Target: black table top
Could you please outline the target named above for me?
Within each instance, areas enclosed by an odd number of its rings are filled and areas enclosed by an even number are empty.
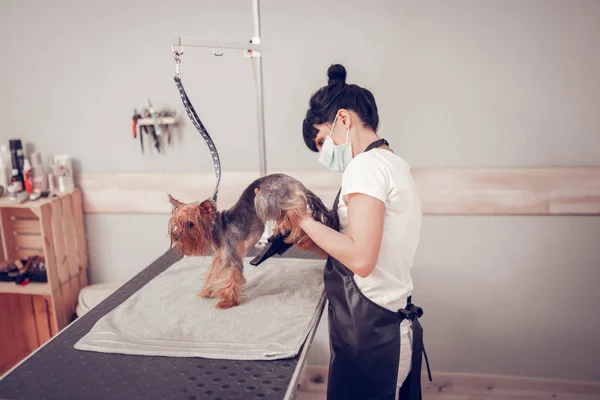
[[[155,399],[208,399],[212,400],[239,399],[284,399],[295,391],[299,370],[303,367],[306,343],[297,356],[286,360],[260,361],[242,361],[108,354],[75,350],[73,346],[83,336],[88,333],[97,321],[128,298],[155,277],[181,258],[173,251],[168,251],[102,302],[57,335],[0,380],[0,398],[5,399]],[[315,258],[293,247],[283,256],[297,258]],[[309,335],[308,347],[314,332]]]

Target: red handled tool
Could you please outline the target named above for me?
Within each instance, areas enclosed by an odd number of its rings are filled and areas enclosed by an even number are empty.
[[[138,113],[136,109],[134,109],[134,111],[132,119],[132,131],[134,139],[137,137],[138,120],[142,118],[142,116]],[[143,137],[142,128],[144,127],[140,124],[139,129],[140,141],[142,154],[144,154]]]
[[[136,138],[137,136],[137,122],[141,117],[141,115],[137,113],[137,111],[135,108],[134,111],[132,119],[132,129],[133,137]]]

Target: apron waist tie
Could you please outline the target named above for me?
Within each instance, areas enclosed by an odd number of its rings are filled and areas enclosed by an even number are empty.
[[[423,315],[423,310],[419,307],[413,304],[409,297],[406,309],[402,309],[398,310],[398,314],[404,319],[408,319],[412,322],[413,336],[413,345],[411,361],[411,370],[407,379],[400,389],[401,395],[400,399],[421,400],[421,379],[422,361],[423,355],[425,359],[429,381],[432,382],[432,377],[428,358],[424,347],[423,336],[423,329],[418,319]]]

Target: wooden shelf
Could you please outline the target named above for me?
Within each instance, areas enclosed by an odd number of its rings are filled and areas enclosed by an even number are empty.
[[[50,287],[48,283],[31,282],[24,286],[20,286],[12,282],[0,282],[0,293],[20,294],[35,295],[51,295],[51,291]]]
[[[58,199],[65,197],[69,195],[68,193],[57,193],[56,196],[40,199],[33,201],[28,200],[23,203],[19,204],[16,200],[9,197],[5,195],[5,196],[0,197],[0,208],[24,208],[22,209],[38,208],[44,205],[49,204]]]
[[[76,187],[72,193],[61,193],[56,196],[18,204],[15,200],[6,197],[0,198],[0,230],[2,238],[0,245],[0,259],[12,262],[17,259],[25,259],[32,255],[44,256],[48,283],[31,282],[23,286],[17,285],[13,282],[0,282],[0,371],[5,370],[34,350],[38,348],[71,322],[75,314],[79,291],[87,285],[87,272],[88,262],[83,213],[81,191]]]
[[[31,351],[27,349],[23,349],[11,358],[10,358],[6,360],[2,360],[0,363],[0,376],[1,376],[7,372],[16,365],[29,355]]]

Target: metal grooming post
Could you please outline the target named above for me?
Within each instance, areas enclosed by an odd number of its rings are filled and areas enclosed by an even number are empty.
[[[212,48],[215,56],[223,56],[223,49],[230,49],[247,51],[252,50],[252,62],[255,62],[256,70],[256,76],[255,80],[256,90],[257,111],[258,133],[259,161],[259,170],[261,178],[267,174],[265,131],[264,112],[263,84],[262,65],[260,17],[259,0],[252,0],[253,8],[253,19],[254,31],[251,43],[237,42],[225,42],[206,40],[195,38],[178,37],[173,39],[172,45],[178,47],[199,47]],[[259,243],[263,245],[267,243],[267,239],[271,234],[273,230],[273,223],[268,223],[264,234]]]
[[[267,171],[266,158],[265,129],[264,118],[263,84],[262,79],[262,57],[259,49],[256,61],[256,79],[255,79],[257,99],[257,110],[259,153],[259,165],[261,177],[266,175]],[[253,0],[253,9],[254,35],[251,42],[261,45],[261,40],[259,0]]]

